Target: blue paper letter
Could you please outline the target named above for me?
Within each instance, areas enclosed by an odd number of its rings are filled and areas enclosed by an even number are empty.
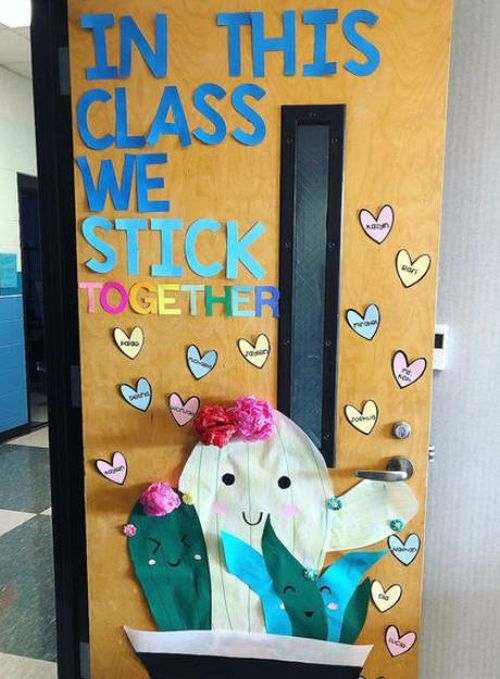
[[[170,211],[170,202],[167,200],[150,200],[149,195],[149,191],[155,189],[163,189],[165,184],[163,177],[149,177],[147,173],[148,167],[152,165],[162,165],[167,163],[168,159],[167,154],[158,153],[156,154],[144,154],[136,156],[137,208],[139,212],[166,212]]]
[[[93,34],[96,67],[89,67],[85,69],[87,80],[106,79],[114,79],[118,78],[118,67],[108,65],[106,36],[105,32],[107,28],[113,27],[115,23],[113,14],[83,14],[80,18],[82,28],[92,30]]]
[[[240,85],[235,89],[232,95],[232,103],[235,110],[253,125],[254,130],[251,134],[239,128],[237,128],[231,135],[239,142],[246,145],[256,145],[263,141],[266,135],[266,126],[263,118],[250,107],[245,101],[245,96],[250,96],[258,100],[262,99],[266,95],[266,91],[257,85],[249,83]]]
[[[173,236],[173,231],[182,231],[182,221],[175,219],[151,219],[151,230],[161,231],[161,264],[151,266],[151,276],[181,277],[183,273],[182,267],[178,266],[173,263],[173,246],[172,242]]]
[[[144,136],[128,136],[128,120],[127,97],[127,92],[126,88],[116,88],[115,93],[116,128],[116,140],[117,148],[143,148],[145,145],[145,140]]]
[[[140,54],[155,77],[160,78],[167,76],[167,47],[168,43],[167,22],[167,16],[164,14],[157,14],[155,20],[155,33],[156,51],[150,46],[134,19],[130,16],[123,16],[120,20],[121,33],[120,52],[120,75],[122,78],[131,76],[132,49],[132,45],[135,44]]]
[[[181,100],[176,86],[166,86],[156,113],[151,129],[147,138],[147,144],[155,146],[158,142],[161,135],[178,135],[180,142],[183,147],[189,146],[191,143],[190,133]],[[167,122],[167,118],[170,112],[172,109],[173,118],[173,122]]]
[[[138,232],[141,230],[147,230],[147,221],[140,219],[117,219],[115,223],[116,230],[121,230],[126,232],[127,240],[127,273],[130,275],[139,275],[139,249]]]
[[[208,219],[200,219],[192,223],[188,229],[185,240],[185,253],[188,264],[192,271],[197,275],[207,277],[211,277],[221,272],[223,268],[221,264],[214,262],[209,265],[203,265],[199,260],[196,254],[196,243],[199,235],[203,230],[215,232],[221,229],[220,225],[216,220]]]
[[[360,63],[352,59],[344,64],[344,68],[348,71],[357,76],[367,76],[373,73],[378,67],[380,63],[380,52],[376,47],[357,32],[357,23],[364,23],[370,26],[374,26],[377,22],[379,17],[371,11],[365,10],[356,10],[349,13],[345,18],[343,24],[343,31],[346,38],[350,44],[367,57],[365,63]]]
[[[116,265],[116,253],[113,247],[94,234],[94,229],[101,228],[107,231],[111,231],[113,227],[111,222],[103,217],[95,217],[87,217],[82,224],[82,234],[87,243],[105,257],[105,261],[101,262],[93,257],[84,264],[93,272],[102,274],[111,272]]]
[[[327,54],[327,25],[336,23],[338,18],[338,10],[334,9],[325,9],[323,10],[305,10],[303,14],[303,21],[305,25],[314,25],[314,58],[313,63],[304,65],[303,70],[303,75],[307,77],[331,75],[336,73],[337,69],[336,62],[326,62]]]
[[[246,25],[251,25],[251,17],[250,13],[244,12],[237,12],[235,13],[219,13],[217,16],[217,26],[228,26],[228,55],[229,75],[233,77],[237,77],[241,75],[241,36],[240,27]]]
[[[91,212],[103,212],[108,192],[114,208],[118,211],[128,209],[130,200],[132,180],[135,164],[135,156],[126,154],[124,162],[122,176],[121,186],[119,186],[112,159],[102,159],[97,183],[94,181],[88,160],[85,156],[77,157],[76,162],[80,171],[87,197],[89,208]]]
[[[296,15],[295,11],[283,11],[283,36],[275,38],[266,38],[264,35],[264,12],[251,12],[252,26],[252,41],[253,63],[253,71],[254,77],[265,77],[265,56],[266,52],[282,51],[284,54],[284,74],[290,76],[295,75],[296,67],[296,29],[295,25]]]
[[[228,221],[227,226],[227,279],[236,279],[238,276],[238,262],[240,261],[255,278],[262,278],[266,272],[264,268],[246,251],[265,231],[265,227],[261,222],[257,222],[240,240],[238,237],[238,221]]]
[[[108,148],[114,143],[114,137],[110,133],[100,138],[94,136],[90,131],[88,124],[88,115],[91,105],[96,102],[106,103],[111,99],[111,95],[106,90],[100,89],[93,89],[84,93],[80,99],[77,106],[77,122],[79,134],[82,140],[86,146],[94,150],[103,150]]]
[[[206,96],[212,96],[219,100],[223,99],[227,92],[217,84],[210,83],[206,83],[196,88],[193,94],[193,102],[195,106],[213,125],[214,131],[210,133],[205,131],[200,127],[196,128],[192,133],[198,140],[206,144],[215,145],[223,141],[226,136],[227,129],[224,119],[206,100]]]

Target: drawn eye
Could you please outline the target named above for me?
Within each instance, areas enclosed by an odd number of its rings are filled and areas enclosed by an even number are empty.
[[[331,596],[332,592],[332,591],[330,587],[328,586],[323,586],[320,588],[320,592],[323,592],[325,589]]]
[[[226,486],[230,486],[234,484],[235,482],[235,477],[232,473],[227,473],[222,476],[222,481]]]
[[[287,476],[281,476],[278,481],[278,485],[281,489],[285,489],[289,488],[291,484],[291,479]]]
[[[189,548],[192,546],[188,543],[187,538],[187,534],[184,534],[181,539],[181,543],[188,548]]]
[[[295,587],[291,586],[286,586],[283,590],[283,594],[287,594],[287,592],[291,592],[296,593],[296,591]]]
[[[154,538],[148,538],[148,540],[154,543],[155,543],[156,546],[154,548],[152,552],[152,554],[156,554],[159,549],[161,545],[161,542],[158,540]]]

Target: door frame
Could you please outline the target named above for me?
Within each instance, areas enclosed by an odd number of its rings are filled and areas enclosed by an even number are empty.
[[[45,325],[52,507],[58,670],[59,679],[73,679],[81,676],[84,644],[88,642],[88,592],[86,562],[83,456],[79,378],[79,340],[78,331],[76,237],[73,182],[72,125],[69,85],[67,10],[66,0],[34,0],[31,32],[38,177],[43,289],[45,304]]]

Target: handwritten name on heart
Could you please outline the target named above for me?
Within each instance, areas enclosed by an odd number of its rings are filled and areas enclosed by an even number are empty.
[[[115,328],[113,332],[114,341],[121,352],[129,358],[133,360],[139,355],[144,343],[144,333],[141,327],[137,326],[133,328],[129,336],[120,328]]]
[[[380,211],[377,217],[376,217],[369,211],[365,209],[361,210],[359,216],[360,222],[363,229],[367,236],[378,244],[382,244],[388,236],[394,224],[394,209],[389,205],[385,205]]]
[[[355,429],[368,436],[373,430],[376,424],[378,417],[378,409],[377,404],[372,400],[366,401],[361,412],[351,405],[346,405],[344,411],[347,420]]]
[[[386,634],[385,636],[387,648],[392,657],[396,657],[408,652],[416,644],[417,637],[416,633],[411,631],[406,633],[401,636],[398,629],[395,625],[391,625],[386,630]]]
[[[405,388],[415,383],[424,375],[427,365],[427,360],[424,358],[418,358],[411,362],[409,362],[407,355],[401,350],[394,354],[392,362],[392,366],[393,374],[400,388]]]
[[[123,485],[127,475],[127,462],[124,456],[121,452],[118,451],[113,454],[112,461],[110,462],[100,459],[96,461],[96,467],[100,474],[110,481],[119,485]]]
[[[404,542],[396,535],[389,536],[388,541],[388,546],[393,556],[405,566],[409,566],[417,557],[420,550],[421,544],[420,537],[414,533],[408,536]]]
[[[423,279],[430,269],[431,265],[431,257],[427,254],[421,255],[414,260],[412,260],[409,252],[403,249],[397,253],[396,264],[397,272],[401,281],[406,288],[411,287]]]
[[[217,362],[218,356],[217,352],[214,350],[209,350],[202,356],[198,348],[194,345],[189,345],[187,352],[187,361],[188,367],[195,379],[200,380],[211,372],[214,368]]]
[[[402,595],[402,587],[398,584],[391,585],[386,591],[381,582],[377,580],[374,580],[371,587],[371,594],[372,600],[376,608],[381,612],[386,612],[393,608],[399,601]]]
[[[120,392],[125,401],[134,408],[143,412],[147,411],[150,405],[152,397],[152,387],[146,378],[142,377],[138,380],[135,388],[126,384],[119,385]]]
[[[363,338],[370,341],[374,338],[379,328],[380,322],[380,310],[376,304],[370,304],[366,309],[363,316],[357,311],[353,309],[349,309],[346,314],[346,317],[348,324],[354,332]]]
[[[180,396],[180,395],[174,392],[169,397],[168,405],[171,413],[178,426],[183,427],[193,420],[196,416],[200,407],[200,399],[195,396],[190,397],[184,402]]]
[[[263,368],[270,355],[271,347],[269,338],[264,334],[260,334],[257,338],[255,344],[252,344],[247,340],[243,338],[238,340],[237,344],[239,350],[242,355],[250,364],[259,369]]]

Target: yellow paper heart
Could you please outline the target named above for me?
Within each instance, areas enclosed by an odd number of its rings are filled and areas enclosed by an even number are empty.
[[[115,328],[113,334],[115,343],[122,353],[132,360],[136,358],[143,346],[144,342],[144,332],[139,326],[133,327],[133,329],[129,337],[121,328]]]
[[[398,274],[404,286],[408,288],[414,285],[424,278],[431,266],[431,257],[426,254],[421,255],[414,260],[412,260],[408,251],[404,249],[398,252],[396,263]]]
[[[264,334],[260,334],[256,340],[255,345],[251,344],[247,339],[238,339],[238,348],[243,357],[251,364],[259,369],[263,367],[267,361],[269,357],[271,349],[269,338]]]
[[[352,405],[346,405],[344,412],[349,423],[356,429],[365,435],[369,435],[373,430],[376,424],[378,417],[378,409],[377,405],[374,401],[370,400],[365,402],[363,409],[361,412]]]
[[[376,608],[381,612],[386,612],[395,606],[399,601],[402,595],[402,586],[395,584],[385,590],[381,582],[374,580],[372,584],[371,591],[372,600]]]

